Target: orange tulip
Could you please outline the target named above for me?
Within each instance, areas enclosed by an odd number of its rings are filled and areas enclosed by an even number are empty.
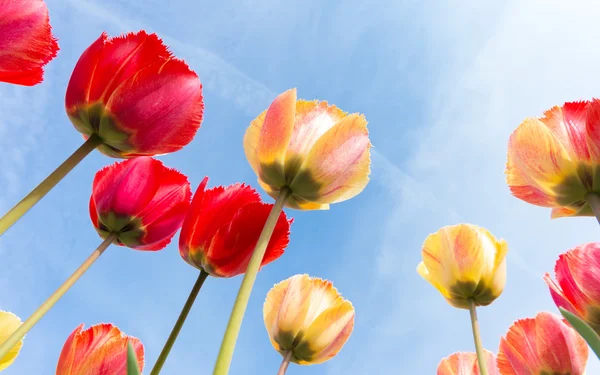
[[[354,309],[351,303],[342,297],[329,281],[310,277],[306,275],[296,275],[275,285],[268,293],[263,310],[264,322],[273,347],[285,357],[291,353],[289,361],[303,365],[318,364],[326,361],[337,355],[347,341],[354,327]]]
[[[506,335],[501,338],[497,362],[501,375],[531,375],[556,374],[583,375],[588,357],[588,346],[578,333],[566,324],[556,315],[542,311],[534,318],[519,320],[512,325]]]
[[[330,204],[347,200],[359,194],[368,183],[370,170],[370,146],[366,118],[360,114],[349,114],[326,102],[297,100],[296,89],[291,89],[279,95],[266,111],[253,120],[244,137],[244,147],[247,159],[258,177],[259,183],[268,194],[277,199],[282,189],[287,189],[290,195],[286,202],[288,207],[305,210],[328,209]]]
[[[542,118],[529,118],[522,122],[510,137],[506,170],[507,182],[513,195],[531,204],[552,208],[552,218],[571,216],[594,216],[589,203],[591,194],[600,193],[600,132],[600,99],[589,101],[565,103],[562,107],[557,106],[545,112]]]
[[[442,359],[438,366],[437,375],[480,375],[480,373],[476,353],[468,352],[457,352],[448,357]],[[496,364],[496,356],[492,353],[486,350],[485,353],[488,375],[499,375]]]
[[[0,311],[0,342],[4,342],[21,324],[21,320],[15,315],[9,312],[4,311]],[[0,358],[0,371],[4,370],[14,362],[20,351],[23,343],[22,339],[15,344],[12,348],[4,357]]]
[[[487,306],[502,294],[506,281],[506,268],[505,257],[508,250],[506,242],[502,240],[497,240],[488,230],[469,224],[461,224],[443,227],[439,231],[428,236],[423,245],[422,254],[423,260],[417,267],[418,273],[438,290],[453,307],[469,309],[469,301],[473,301],[478,306]]]
[[[126,365],[127,361],[127,344],[131,341],[137,357],[139,369],[143,369],[144,361],[144,349],[142,343],[136,338],[126,336],[116,327],[110,324],[99,324],[82,331],[83,323],[71,333],[66,341],[60,355],[55,375],[127,375]]]

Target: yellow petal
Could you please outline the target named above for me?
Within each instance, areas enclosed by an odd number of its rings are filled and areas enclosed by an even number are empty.
[[[515,196],[536,205],[551,207],[556,206],[557,194],[554,188],[567,178],[576,174],[575,167],[569,157],[568,152],[556,137],[554,133],[539,119],[529,118],[524,121],[512,134],[509,141],[507,167],[506,172],[508,185]]]
[[[278,322],[277,320],[279,312],[291,279],[287,279],[277,284],[268,292],[263,308],[263,317],[266,329],[273,346],[276,350],[284,350],[274,339],[275,336],[278,330]]]
[[[22,324],[21,320],[15,315],[9,312],[4,311],[0,311],[0,342],[4,341]],[[20,351],[24,340],[20,340],[3,358],[0,359],[0,371],[4,370],[14,362]]]
[[[322,312],[313,322],[294,351],[294,362],[301,364],[317,364],[322,363],[334,357],[340,351],[351,335],[354,325],[354,319],[355,313],[352,304],[348,301],[340,298],[335,305]]]
[[[267,111],[265,110],[257,117],[251,122],[245,133],[243,142],[244,150],[247,160],[257,176],[260,176],[260,164],[257,151],[262,126],[264,122],[265,116]]]
[[[369,181],[370,165],[370,143],[368,135],[367,124],[365,117],[359,114],[352,114],[345,117],[319,138],[310,151],[300,170],[290,185],[294,195],[312,202],[327,204],[339,202],[352,198],[363,190]]]

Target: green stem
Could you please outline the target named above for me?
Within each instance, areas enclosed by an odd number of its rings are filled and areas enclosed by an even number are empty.
[[[588,193],[585,198],[587,202],[590,206],[600,225],[600,196],[596,193]]]
[[[89,137],[77,150],[26,196],[3,216],[0,219],[0,236],[3,234],[36,204],[57,184],[83,159],[97,147],[102,144],[101,138],[94,134]]]
[[[293,352],[291,350],[287,352],[286,353],[280,367],[277,373],[277,375],[285,375],[286,372],[291,360]]]
[[[282,189],[268,217],[255,247],[236,298],[225,333],[222,342],[213,373],[213,375],[227,375],[229,370],[235,347],[243,319],[254,284],[269,242],[284,205],[290,195],[290,191],[286,189]]]
[[[479,365],[480,375],[488,375],[486,364],[486,360],[484,351],[481,340],[477,315],[475,302],[471,299],[469,302],[469,309],[474,340],[478,362]]]
[[[104,240],[84,262],[45,302],[13,333],[0,345],[0,358],[4,357],[16,343],[20,341],[27,333],[58,301],[75,283],[90,267],[110,245],[114,241],[115,236],[111,234]]]
[[[202,286],[209,274],[203,270],[201,270],[200,274],[192,289],[184,306],[168,338],[152,370],[150,375],[158,375],[160,372],[176,340],[187,317]]]

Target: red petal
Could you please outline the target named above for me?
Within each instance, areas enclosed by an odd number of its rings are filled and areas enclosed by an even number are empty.
[[[107,214],[111,212],[123,216],[141,217],[141,212],[147,208],[162,183],[158,177],[161,169],[166,169],[160,161],[147,157],[140,157],[115,163],[99,171],[96,175],[93,185],[93,196],[98,214]]]
[[[177,151],[192,141],[200,126],[203,114],[202,86],[198,77],[182,60],[171,59],[161,64],[156,64],[139,72],[133,77],[122,84],[113,94],[107,105],[107,109],[113,114],[120,126],[127,132],[133,134],[130,142],[134,149],[130,155],[149,155],[162,154]]]
[[[588,144],[592,157],[595,162],[600,162],[600,99],[593,99],[590,103],[587,108],[587,116],[586,129],[588,136]]]
[[[142,240],[143,247],[134,247],[139,250],[160,250],[168,245],[175,234],[181,227],[190,204],[189,200],[191,193],[188,186],[187,191],[187,196],[182,200],[177,203],[175,202],[169,202],[170,204],[169,210],[165,212],[161,212],[161,217],[145,227],[146,233]]]
[[[2,0],[0,4],[0,59],[0,81],[28,86],[43,82],[43,67],[56,56],[59,49],[56,39],[52,36],[47,7],[43,0]]]
[[[194,196],[189,210],[184,221],[180,237],[180,251],[185,260],[188,249],[192,249],[207,248],[215,234],[221,227],[230,223],[237,211],[244,205],[255,202],[260,202],[260,196],[252,187],[242,184],[236,184],[226,187],[221,186],[206,190],[204,190],[209,178],[205,178],[199,186],[197,191]]]
[[[92,77],[104,46],[107,42],[108,38],[107,34],[103,32],[100,37],[85,50],[79,59],[72,73],[67,87],[65,99],[65,105],[68,113],[74,112],[77,106],[87,104],[92,83]]]
[[[561,255],[555,266],[555,270],[557,281],[566,297],[576,306],[582,310],[590,305],[600,306],[600,243],[588,243],[588,244],[576,247]]]
[[[210,266],[216,276],[225,277],[232,277],[245,272],[261,232],[273,205],[258,202],[248,204],[240,208],[229,223],[224,223],[214,237],[205,255]],[[283,253],[289,242],[290,227],[292,220],[287,220],[285,213],[281,212],[261,265],[263,266],[279,258]]]

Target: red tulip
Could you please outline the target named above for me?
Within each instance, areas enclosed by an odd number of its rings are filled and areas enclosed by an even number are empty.
[[[105,32],[83,53],[74,69],[67,89],[65,102],[67,113],[75,127],[86,139],[92,135],[98,136],[104,143],[97,149],[110,156],[124,158],[144,155],[149,156],[177,151],[192,141],[201,123],[203,112],[202,86],[198,77],[183,61],[174,57],[157,35],[142,31],[109,39]]]
[[[566,324],[561,318],[554,314],[542,312],[534,318],[522,319],[514,323],[510,328],[505,337],[501,338],[497,359],[498,367],[501,375],[531,375],[556,374],[583,375],[588,357],[588,346],[578,333]]]
[[[52,34],[47,7],[43,0],[0,0],[0,81],[27,86],[32,86],[43,81],[44,66],[56,56],[59,49],[57,41]]]
[[[201,183],[193,198],[192,203],[183,224],[180,236],[179,247],[182,258],[191,265],[217,277],[231,277],[245,273],[254,248],[271,209],[273,204],[267,204],[262,202],[258,193],[252,187],[242,184],[236,184],[226,187],[221,186],[206,190],[207,176]],[[291,220],[287,220],[283,211],[279,218],[263,259],[262,265],[268,264],[281,256],[289,242],[289,235]]]
[[[107,238],[111,233],[116,235],[117,242],[121,245],[140,250],[159,250],[165,247],[181,226],[190,203],[191,191],[187,177],[176,170],[167,168],[159,161],[150,157],[139,157],[110,165],[97,172],[93,184],[93,190],[90,201],[90,213],[93,224],[102,238]]]
[[[545,274],[544,279],[548,285],[553,299],[556,305],[565,309],[585,320],[596,332],[600,334],[600,243],[596,242],[576,247],[561,255],[555,265],[556,282],[552,280],[549,274]]]
[[[99,324],[82,331],[83,323],[73,331],[64,344],[57,366],[56,375],[127,375],[126,365],[127,361],[127,345],[130,341],[137,355],[139,368],[143,370],[144,362],[144,348],[139,339],[126,336],[116,327],[110,324]]]

